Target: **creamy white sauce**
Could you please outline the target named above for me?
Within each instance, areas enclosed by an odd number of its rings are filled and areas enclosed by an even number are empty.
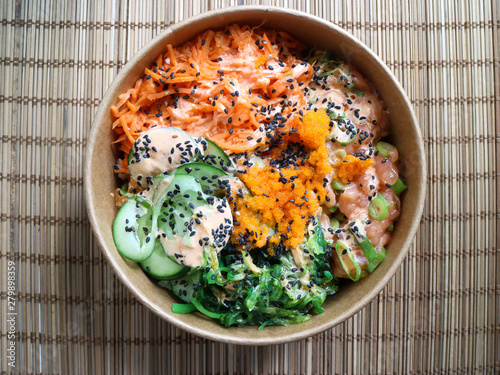
[[[131,152],[134,152],[137,146],[141,154],[138,159],[134,157],[129,164],[129,169],[131,176],[141,188],[145,188],[148,184],[146,178],[155,176],[165,172],[169,172],[181,165],[188,162],[193,159],[195,155],[202,152],[198,144],[192,137],[182,130],[175,128],[153,128],[141,135],[136,142]],[[139,149],[143,148],[146,150]]]
[[[319,218],[319,225],[320,225],[322,229],[324,234],[324,238],[326,241],[333,240],[333,234],[329,229],[331,228],[330,223],[330,216],[323,209]]]
[[[192,217],[190,221],[194,235],[191,237],[189,232],[182,236],[178,235],[175,239],[169,239],[163,236],[163,231],[159,229],[160,241],[166,254],[174,258],[179,263],[191,267],[201,267],[203,264],[203,252],[204,246],[213,246],[217,253],[224,248],[230,238],[231,230],[225,229],[234,227],[231,212],[228,208],[221,212],[216,208],[221,204],[222,199],[215,199],[214,204],[201,206],[195,209]],[[200,224],[196,223],[195,219],[199,220]]]

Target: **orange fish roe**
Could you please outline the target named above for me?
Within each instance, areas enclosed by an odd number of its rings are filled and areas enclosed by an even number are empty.
[[[373,159],[369,159],[363,160],[359,158],[352,155],[347,155],[343,161],[343,162],[339,164],[337,172],[337,176],[343,184],[347,184],[350,181],[354,179],[362,174],[374,163]]]
[[[325,202],[326,190],[326,176],[332,172],[332,168],[328,160],[328,154],[325,143],[329,128],[329,118],[323,110],[315,112],[311,111],[306,113],[303,121],[298,123],[298,140],[294,134],[293,141],[299,141],[311,150],[307,159],[297,159],[297,165],[279,169],[270,165],[261,166],[255,165],[240,177],[254,195],[237,198],[233,210],[233,215],[239,223],[234,229],[232,236],[232,242],[250,246],[261,247],[271,244],[277,244],[281,239],[285,248],[295,248],[302,244],[305,238],[306,228],[311,216],[314,216]],[[277,159],[287,145],[283,145],[271,151],[269,157]],[[272,234],[271,228],[276,230]]]
[[[324,110],[322,109],[315,111],[308,111],[303,117],[302,124],[299,125],[298,130],[298,135],[303,144],[311,149],[318,149],[322,146],[325,146],[325,140],[329,133],[330,129],[329,130],[330,119]]]
[[[234,206],[232,206],[233,216],[240,224],[234,228],[231,239],[233,243],[240,243],[247,232],[251,237],[251,245],[258,248],[279,243],[279,238],[274,234],[274,230],[263,222],[258,213],[247,205],[244,199],[237,198],[238,203],[237,206],[237,212]]]

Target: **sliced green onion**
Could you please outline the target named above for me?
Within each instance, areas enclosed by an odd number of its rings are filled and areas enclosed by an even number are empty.
[[[353,234],[356,241],[361,248],[368,262],[373,261],[377,256],[377,252],[371,242],[368,238],[362,222],[360,220],[356,220],[348,224],[349,231]]]
[[[345,186],[342,182],[334,180],[333,180],[331,184],[333,189],[338,190],[344,190]]]
[[[342,241],[338,240],[336,244],[335,249],[339,259],[342,268],[346,273],[351,280],[355,282],[359,280],[361,275],[361,268],[359,264],[353,256],[350,248]]]
[[[221,319],[219,318],[223,315],[218,313],[212,312],[204,308],[200,302],[195,298],[192,299],[192,303],[196,308],[196,309],[205,315],[214,319]]]
[[[330,220],[330,226],[333,231],[335,231],[339,228],[340,224],[339,221],[333,218],[331,219]]]
[[[395,147],[387,142],[379,141],[376,146],[376,151],[378,151],[380,155],[386,158],[390,157],[390,153]]]
[[[359,244],[365,255],[369,263],[375,260],[377,256],[377,252],[372,244],[369,239],[366,239],[366,240],[360,243]]]
[[[384,248],[382,248],[378,253],[375,259],[371,262],[369,262],[366,268],[369,273],[373,273],[373,272],[378,265],[385,259],[386,253],[386,249]]]
[[[398,195],[400,194],[407,189],[407,187],[399,177],[397,181],[395,184],[391,185],[391,188],[396,195]]]
[[[357,220],[350,223],[349,228],[350,232],[352,233],[363,252],[368,262],[367,269],[371,274],[375,268],[376,268],[385,257],[385,250],[384,248],[378,253],[373,245],[369,239],[367,238],[366,233],[362,225],[361,221]]]
[[[392,232],[394,230],[394,226],[392,223],[387,229],[387,231]]]
[[[355,88],[351,90],[353,93],[359,97],[363,97],[367,94],[366,93],[358,89],[355,89]]]
[[[317,75],[318,77],[322,77],[327,76],[338,73],[339,72],[341,72],[341,70],[340,68],[336,68],[334,69],[329,71],[323,72]]]
[[[324,72],[316,75],[319,77],[323,77],[328,76],[332,74],[333,74],[336,69],[334,70],[330,70],[332,71]]]
[[[375,220],[380,221],[384,220],[387,216],[389,203],[381,193],[378,193],[377,196],[372,199],[369,205],[369,215]]]
[[[340,222],[338,223],[343,223],[346,219],[347,218],[339,209],[334,215],[334,217],[332,217]]]
[[[334,156],[341,160],[341,161],[345,159],[347,155],[346,151],[342,149],[338,150],[337,149],[334,153]]]
[[[335,213],[338,208],[338,206],[336,205],[327,209],[332,213]]]
[[[338,120],[343,119],[346,117],[346,113],[344,112],[338,112],[332,109],[328,110],[325,109],[325,110],[330,118],[330,119],[334,120]]]
[[[187,314],[197,310],[197,309],[192,303],[186,304],[173,303],[172,308],[172,312],[178,314]]]
[[[355,239],[358,243],[360,243],[366,240],[367,238],[364,221],[362,221],[358,219],[357,219],[350,222],[349,221],[348,228],[349,230],[353,235]]]

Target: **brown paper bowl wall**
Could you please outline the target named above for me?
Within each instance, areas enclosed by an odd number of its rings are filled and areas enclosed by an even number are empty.
[[[240,344],[274,344],[300,339],[319,333],[340,323],[354,314],[371,301],[391,279],[404,259],[418,227],[424,203],[425,183],[425,162],[423,145],[418,127],[408,101],[401,87],[387,68],[367,47],[342,29],[321,19],[299,12],[278,8],[249,6],[231,8],[210,12],[184,21],[169,28],[146,45],[129,61],[116,78],[103,99],[97,112],[90,134],[85,165],[85,194],[89,218],[94,232],[106,257],[120,278],[143,304],[167,321],[192,333],[214,340]],[[112,169],[116,159],[111,146],[114,138],[110,108],[116,101],[118,95],[134,85],[135,81],[142,76],[145,67],[149,66],[164,49],[167,43],[178,45],[187,41],[208,28],[219,29],[230,23],[249,24],[286,31],[307,45],[335,52],[346,60],[351,62],[377,87],[389,110],[393,127],[392,140],[400,152],[401,168],[408,187],[402,200],[402,213],[395,230],[393,239],[387,249],[387,257],[374,273],[361,281],[343,286],[338,294],[327,299],[324,306],[325,312],[304,323],[285,327],[267,327],[259,332],[256,327],[224,328],[216,322],[198,314],[178,315],[171,312],[172,303],[177,301],[169,292],[155,285],[143,272],[138,265],[121,257],[115,248],[111,230],[113,221],[117,211],[112,194],[118,185]]]

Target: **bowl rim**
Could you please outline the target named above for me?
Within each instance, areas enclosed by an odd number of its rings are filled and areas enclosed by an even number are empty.
[[[135,288],[130,282],[126,273],[117,263],[110,254],[97,222],[94,199],[91,193],[91,161],[97,134],[103,121],[104,116],[109,109],[109,104],[117,100],[114,92],[119,86],[121,82],[132,70],[136,62],[151,53],[151,48],[170,35],[175,39],[176,32],[204,19],[225,16],[245,12],[280,13],[306,19],[311,22],[318,23],[322,26],[333,30],[344,38],[348,39],[377,62],[379,66],[392,81],[394,87],[404,102],[404,109],[410,116],[413,128],[417,135],[416,143],[419,150],[424,151],[423,141],[421,131],[408,98],[400,83],[384,62],[367,46],[353,35],[337,25],[322,18],[301,11],[275,6],[253,5],[243,5],[212,10],[187,18],[168,27],[140,48],[121,69],[113,80],[102,99],[93,119],[86,149],[84,165],[84,191],[87,213],[94,236],[97,238],[99,247],[121,281],[134,295],[140,302],[169,323],[198,336],[215,341],[243,345],[267,345],[297,341],[325,331],[343,322],[357,313],[367,305],[384,289],[400,267],[407,255],[418,229],[424,206],[427,175],[425,156],[425,152],[419,152],[420,164],[422,169],[418,189],[412,193],[418,195],[415,217],[409,228],[402,250],[398,254],[388,270],[375,287],[359,301],[333,319],[323,324],[294,333],[286,337],[236,338],[230,335],[222,337],[185,323],[170,315],[143,294],[141,289]],[[227,328],[229,334],[230,330],[238,327]]]

